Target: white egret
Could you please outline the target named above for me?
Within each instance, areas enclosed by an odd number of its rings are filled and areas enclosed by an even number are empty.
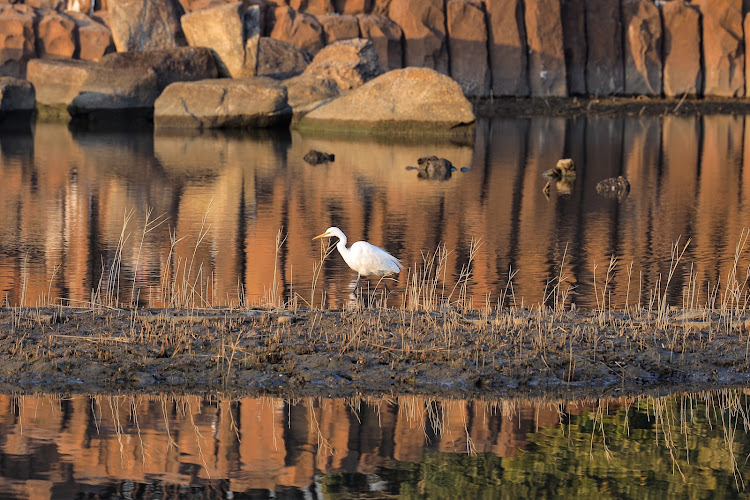
[[[337,237],[339,240],[336,246],[339,252],[344,260],[350,268],[358,273],[357,283],[362,276],[381,275],[389,275],[399,273],[403,267],[402,262],[383,249],[364,241],[358,241],[354,243],[348,248],[346,247],[347,241],[346,235],[338,227],[330,227],[323,233],[313,238],[313,240],[328,237]]]

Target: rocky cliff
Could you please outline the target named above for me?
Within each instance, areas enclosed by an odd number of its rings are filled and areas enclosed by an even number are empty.
[[[428,67],[455,78],[469,97],[615,95],[744,97],[748,71],[745,66],[746,39],[744,25],[750,23],[749,6],[742,0],[552,0],[246,0],[237,3],[224,0],[162,0],[151,2],[128,0],[0,0],[0,75],[25,77],[26,65],[32,58],[71,58],[97,61],[109,52],[166,49],[184,45],[208,45],[226,61],[223,73],[247,72],[249,47],[266,37],[294,44],[313,55],[334,41],[359,37],[371,39],[377,52],[384,71],[410,66]],[[223,15],[200,15],[208,9]]]

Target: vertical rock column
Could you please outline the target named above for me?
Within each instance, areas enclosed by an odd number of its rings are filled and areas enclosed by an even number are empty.
[[[670,97],[700,94],[703,76],[701,64],[700,17],[698,11],[682,2],[665,2],[661,7],[664,31],[664,39],[663,91],[665,96]]]
[[[559,0],[538,0],[525,3],[525,22],[529,52],[529,80],[532,96],[567,96],[566,70],[563,43],[563,36],[560,5]]]
[[[490,68],[492,83],[492,95],[497,96],[529,96],[527,65],[527,49],[523,10],[521,0],[484,0],[487,14],[490,54]]]
[[[461,86],[465,94],[470,97],[489,95],[490,83],[487,48],[487,29],[484,10],[480,0],[448,0],[446,4],[451,75]]]
[[[620,16],[620,0],[585,0],[586,16],[587,46],[586,81],[588,93],[596,95],[615,95],[624,93],[624,79],[622,45],[622,28]]]
[[[587,49],[585,15],[585,0],[561,0],[561,11],[563,35],[563,43],[565,56],[568,91],[570,95],[586,95],[586,65]]]
[[[624,29],[625,67],[625,93],[633,95],[645,95],[660,96],[662,91],[662,22],[658,8],[650,0],[622,0],[622,17]]]
[[[388,17],[397,23],[403,29],[405,48],[405,66],[428,67],[444,74],[449,74],[449,65],[445,26],[446,26],[443,0],[392,0],[388,10]]]
[[[742,18],[742,0],[694,0],[691,4],[697,7],[702,15],[703,57],[705,72],[705,83],[703,93],[707,96],[738,97],[745,97],[744,65],[745,61]]]

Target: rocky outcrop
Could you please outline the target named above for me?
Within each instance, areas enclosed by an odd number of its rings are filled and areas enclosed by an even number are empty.
[[[428,68],[406,68],[386,73],[343,96],[317,108],[303,117],[297,126],[301,129],[321,129],[336,130],[347,133],[354,132],[392,134],[464,134],[473,132],[474,117],[471,104],[464,95],[460,87],[453,79]]]
[[[403,48],[402,41],[403,33],[400,27],[393,21],[386,17],[375,15],[358,15],[361,36],[371,41],[377,53],[380,66],[383,71],[402,68],[403,64],[402,50]]]
[[[235,2],[185,14],[180,21],[186,40],[190,46],[210,48],[215,54],[218,70],[221,76],[238,78],[256,76],[256,62],[257,44],[251,44],[248,48],[248,40],[261,35],[261,19],[260,10],[257,5],[249,8],[245,2]]]
[[[373,0],[333,0],[333,4],[336,12],[342,14],[357,15],[369,13],[371,12],[373,5]]]
[[[527,49],[523,8],[522,0],[485,0],[489,30],[489,38],[490,64],[492,79],[492,94],[496,96],[529,96],[527,65]]]
[[[79,95],[70,103],[69,112],[75,117],[89,116],[98,113],[128,109],[139,109],[149,113],[155,101],[168,84],[178,81],[191,81],[217,77],[217,71],[213,57],[208,48],[181,47],[176,49],[138,52],[115,53],[104,56],[82,86]]]
[[[589,94],[598,95],[617,95],[624,93],[624,84],[622,34],[622,28],[618,3],[610,0],[586,0],[586,18],[588,54],[586,70],[586,86]]]
[[[388,17],[398,24],[404,32],[404,65],[408,66],[432,68],[443,74],[448,74],[448,53],[445,26],[445,14],[443,10],[443,0],[423,0],[416,2],[409,0],[391,0],[388,12]]]
[[[28,60],[36,56],[34,24],[35,17],[33,9],[25,5],[0,5],[0,75],[6,75],[20,77],[24,77]]]
[[[705,83],[703,93],[708,96],[739,97],[744,97],[745,93],[744,67],[745,63],[743,36],[742,9],[742,0],[693,0],[691,4],[698,8],[702,16],[703,59],[705,65],[704,72]]]
[[[154,125],[158,128],[242,128],[246,127],[259,128],[287,126],[291,118],[291,109],[287,103],[287,97],[285,87],[271,78],[258,77],[243,79],[212,79],[190,82],[177,82],[167,86],[154,105]]]
[[[96,64],[90,61],[76,60],[46,59],[32,59],[27,66],[27,79],[35,86],[37,103],[44,106],[67,107],[79,93],[82,86],[89,76],[96,69]]]
[[[447,0],[446,5],[447,31],[450,38],[449,53],[451,64],[451,76],[460,84],[466,95],[472,97],[488,95],[490,90],[490,75],[487,63],[488,59],[487,46],[487,29],[483,7],[479,0]]]
[[[315,16],[318,16],[333,13],[334,11],[332,0],[288,0],[289,5],[295,10],[305,12]]]
[[[701,90],[702,75],[701,58],[700,29],[700,16],[697,10],[680,2],[666,2],[661,7],[664,30],[664,58],[662,78],[664,95],[672,97],[686,95],[697,95]]]
[[[633,95],[645,95],[660,96],[662,92],[662,23],[659,10],[654,4],[647,0],[623,0],[621,6],[624,30],[625,66],[625,93]]]
[[[118,52],[155,50],[172,48],[185,44],[179,21],[183,9],[176,0],[147,1],[139,0],[108,0],[107,5],[110,18],[110,26],[115,45]]]
[[[534,2],[525,2],[525,22],[529,51],[529,81],[532,96],[555,96],[562,97],[567,96],[567,88],[565,58],[564,54],[562,24],[559,0],[538,0]]]
[[[37,26],[36,49],[38,57],[53,57],[72,58],[76,50],[75,32],[76,24],[74,20],[65,14],[52,10],[43,12]]]

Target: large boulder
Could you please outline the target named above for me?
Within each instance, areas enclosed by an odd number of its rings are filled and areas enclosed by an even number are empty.
[[[686,5],[682,2],[667,2],[661,5],[664,31],[664,42],[663,91],[666,96],[672,97],[686,95],[697,95],[702,91],[701,87],[702,77],[700,31],[700,14],[693,8]]]
[[[144,1],[140,0],[108,0],[107,4],[110,18],[110,26],[116,47],[119,52],[134,51],[143,51],[174,48],[185,44],[179,21],[183,11],[177,0]]]
[[[490,92],[490,76],[488,64],[487,41],[487,28],[483,6],[480,0],[447,0],[446,7],[447,30],[449,38],[449,48],[451,75],[461,86],[467,96],[487,96]]]
[[[522,0],[485,0],[489,29],[489,45],[490,67],[492,78],[492,95],[497,96],[529,96],[527,65],[527,50],[523,6]]]
[[[186,14],[181,18],[181,24],[186,40],[190,46],[210,48],[215,54],[220,76],[238,78],[253,76],[256,74],[256,62],[252,44],[247,51],[248,40],[260,35],[262,30],[260,8],[256,5],[250,7],[244,2],[235,2],[201,10]]]
[[[567,83],[563,39],[562,22],[559,0],[539,0],[525,3],[525,22],[529,51],[529,80],[532,96],[551,96],[562,97],[567,96]]]
[[[658,7],[648,0],[622,0],[622,15],[624,31],[625,63],[625,93],[635,95],[644,95],[661,96],[662,90],[662,22]]]
[[[31,59],[27,67],[27,80],[33,84],[36,91],[36,100],[38,105],[56,107],[67,107],[79,93],[82,86],[97,66],[94,62],[81,60],[69,59]]]
[[[74,20],[66,14],[52,10],[48,10],[43,12],[37,26],[36,48],[38,57],[55,57],[72,58],[76,51],[76,24]]]
[[[104,55],[116,51],[110,29],[104,24],[93,18],[78,12],[70,11],[66,13],[75,21],[77,27],[79,47],[78,58],[91,61],[99,61]]]
[[[448,74],[449,62],[446,34],[444,4],[443,0],[424,0],[417,2],[410,0],[392,0],[389,5],[388,16],[402,28],[404,36],[404,64],[408,66],[425,67],[434,69],[443,74]]]
[[[326,44],[330,44],[336,41],[341,40],[356,38],[360,37],[360,33],[359,22],[356,16],[350,15],[340,15],[328,14],[317,17],[323,27]]]
[[[745,97],[744,65],[745,61],[743,35],[742,0],[692,0],[691,5],[697,7],[702,15],[703,58],[705,70],[704,78],[705,84],[703,92],[706,96]]]
[[[624,78],[622,32],[622,26],[620,14],[620,2],[614,2],[610,0],[586,0],[586,25],[588,56],[586,68],[586,86],[589,94],[600,95],[609,95],[622,94],[624,90]]]
[[[358,87],[378,76],[382,73],[378,62],[377,55],[370,41],[357,38],[348,40],[342,40],[326,47],[320,51],[302,74],[284,81],[287,88],[289,103],[294,109],[296,114],[308,111],[311,105],[336,97],[343,93]]]
[[[0,75],[6,75],[20,77],[24,77],[28,60],[36,56],[34,23],[35,19],[35,12],[30,6],[20,5],[0,4]]]
[[[190,81],[218,77],[214,59],[209,49],[193,47],[180,47],[175,49],[138,52],[115,53],[104,56],[82,86],[79,95],[70,103],[69,112],[75,117],[83,117],[120,110],[132,109],[150,112],[156,99],[168,84],[178,81]]]
[[[326,129],[344,132],[353,132],[415,135],[426,134],[465,134],[472,131],[475,119],[470,102],[466,99],[460,86],[454,80],[431,69],[410,67],[388,72],[336,99],[315,109],[303,117],[296,127],[303,129]]]
[[[287,101],[286,89],[278,82],[270,78],[259,77],[243,79],[212,79],[190,82],[177,82],[168,86],[154,104],[154,125],[158,128],[261,128],[281,126],[288,126],[292,113]]]
[[[586,83],[586,65],[587,49],[585,15],[585,0],[561,0],[561,12],[563,35],[563,42],[565,55],[568,90],[569,95],[583,95],[587,94]]]
[[[261,36],[257,41],[256,54],[256,76],[267,76],[278,79],[286,79],[301,74],[306,68],[312,59],[312,57],[307,51],[292,43]]]
[[[403,67],[402,44],[403,31],[395,22],[386,17],[378,15],[363,14],[358,16],[360,31],[363,38],[371,40],[378,55],[379,64],[384,71],[388,71],[394,69],[399,69]]]
[[[270,34],[271,38],[293,43],[313,55],[325,46],[323,27],[319,21],[313,16],[309,14],[296,11],[288,7],[277,7],[273,12],[273,28]]]

